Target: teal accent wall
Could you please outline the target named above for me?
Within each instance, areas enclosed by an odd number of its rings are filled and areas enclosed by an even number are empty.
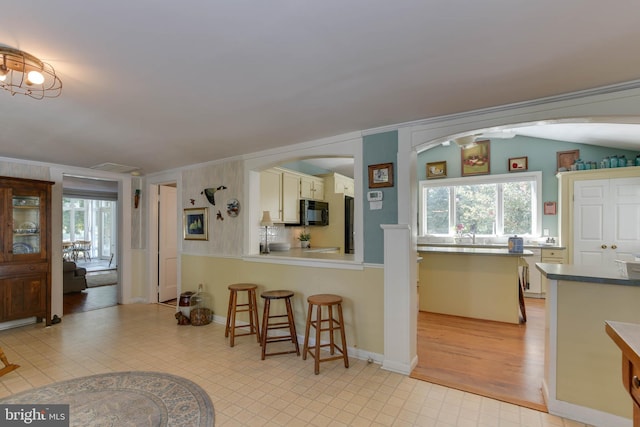
[[[382,133],[363,137],[363,180],[364,186],[363,190],[364,250],[364,263],[384,263],[383,245],[384,241],[383,231],[379,225],[384,224],[397,224],[398,218],[397,185],[397,165],[398,135],[397,131]],[[368,185],[368,166],[382,163],[394,163],[394,186],[370,189]],[[371,190],[379,190],[383,192],[383,209],[370,211],[366,193]]]
[[[279,166],[283,168],[302,173],[309,175],[318,175],[330,173],[332,171],[326,170],[328,169],[321,168],[311,164],[304,161],[297,161],[280,165]]]
[[[598,163],[606,156],[613,155],[625,155],[627,159],[631,158],[635,159],[637,152],[625,150],[619,150],[590,145],[520,136],[510,139],[492,139],[490,145],[490,174],[508,174],[508,158],[528,156],[528,171],[542,171],[542,201],[558,201],[558,185],[556,176],[558,151],[580,150],[580,158],[584,161],[594,161]],[[426,162],[447,161],[447,178],[461,177],[461,149],[454,142],[448,146],[439,146],[429,149],[418,154],[417,176],[419,180],[426,180]],[[550,229],[550,235],[558,236],[558,215],[542,215],[542,227]]]

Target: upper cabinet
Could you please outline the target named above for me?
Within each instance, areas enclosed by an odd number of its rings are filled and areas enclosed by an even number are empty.
[[[0,300],[0,322],[35,316],[40,321],[45,318],[48,325],[51,320],[50,312],[51,280],[50,276],[51,264],[51,239],[50,234],[51,212],[51,182],[12,178],[0,177],[0,203],[3,207],[0,213],[0,220],[3,226],[0,232]]]
[[[261,211],[269,211],[272,221],[276,223],[285,223],[294,224],[299,222],[299,216],[300,182],[300,175],[280,168],[273,168],[261,172],[261,177],[260,181],[261,189]]]
[[[305,199],[320,200],[320,201],[324,200],[325,196],[325,183],[323,178],[309,175],[300,175],[300,198]]]
[[[346,176],[336,173],[321,175],[324,179],[325,183],[325,187],[334,193],[341,193],[347,196],[353,197],[355,192],[354,189],[354,180]]]

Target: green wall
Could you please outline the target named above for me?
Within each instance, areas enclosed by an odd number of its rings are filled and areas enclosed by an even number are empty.
[[[558,186],[556,176],[558,151],[580,150],[580,156],[583,161],[596,161],[598,164],[603,157],[611,155],[624,155],[628,158],[635,158],[638,152],[612,149],[591,145],[582,144],[520,136],[510,139],[492,139],[490,145],[490,174],[508,174],[508,158],[528,156],[528,171],[542,171],[542,201],[558,201]],[[417,176],[419,180],[426,180],[426,163],[437,161],[447,161],[447,178],[461,177],[461,149],[454,142],[448,146],[440,145],[422,152],[418,154]],[[542,215],[542,228],[549,228],[551,236],[558,236],[557,216],[549,215]]]
[[[383,163],[394,163],[394,183],[397,183],[397,165],[398,135],[397,131],[365,136],[363,140],[363,184],[364,254],[364,262],[371,263],[384,263],[384,240],[383,231],[380,227],[381,224],[397,224],[398,218],[397,186],[371,189],[368,185],[368,166]],[[371,190],[379,190],[383,192],[383,209],[370,211],[366,193]]]

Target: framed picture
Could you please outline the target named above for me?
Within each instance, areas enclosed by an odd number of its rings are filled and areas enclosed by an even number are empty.
[[[528,168],[528,157],[517,157],[515,158],[509,158],[508,163],[508,168],[509,172],[522,171],[526,171]]]
[[[185,208],[183,211],[183,236],[185,240],[208,240],[208,208]]]
[[[393,163],[386,163],[382,164],[370,165],[368,167],[369,184],[369,188],[389,187],[393,187]]]
[[[556,215],[557,212],[556,207],[556,202],[544,202],[544,214],[547,215]]]
[[[431,162],[426,164],[426,175],[427,179],[441,178],[445,178],[447,176],[446,161],[439,161],[437,162]]]
[[[580,156],[579,150],[571,150],[565,151],[557,152],[557,172],[571,170],[571,165],[573,165],[576,159],[578,159]]]
[[[468,148],[462,147],[461,150],[461,176],[467,176],[490,174],[490,141],[488,140],[476,142],[473,146]]]

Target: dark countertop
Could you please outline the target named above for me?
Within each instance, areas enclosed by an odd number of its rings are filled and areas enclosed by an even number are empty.
[[[627,279],[621,276],[618,270],[615,266],[608,267],[584,265],[562,264],[540,263],[536,263],[536,267],[543,275],[549,279],[558,280],[607,284],[631,286],[640,286],[640,280],[634,279]]]
[[[490,247],[482,247],[478,245],[470,247],[466,247],[462,245],[442,246],[434,247],[436,246],[426,246],[420,245],[417,252],[426,253],[452,254],[463,255],[483,255],[502,256],[521,257],[534,256],[533,252],[525,249],[522,253],[510,253],[506,246],[498,248],[494,246]]]

